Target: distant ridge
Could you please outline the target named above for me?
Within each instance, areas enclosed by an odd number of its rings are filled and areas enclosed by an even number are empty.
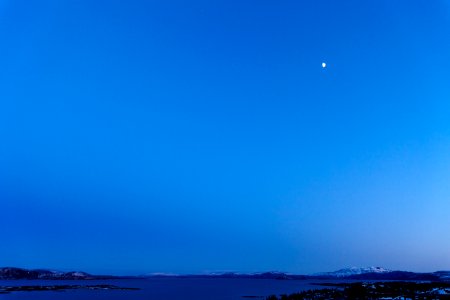
[[[104,275],[92,275],[85,272],[76,271],[68,272],[53,271],[49,270],[41,269],[35,269],[31,270],[27,269],[12,267],[4,267],[0,269],[0,279],[5,280],[10,280],[25,279],[30,280],[34,279],[45,280],[79,280],[102,279],[109,279],[115,278],[114,276]]]
[[[310,275],[303,275],[278,272],[241,273],[229,272],[220,273],[216,272],[207,274],[190,274],[186,275],[162,274],[151,274],[144,277],[148,278],[163,277],[192,278],[243,278],[264,279],[293,280],[336,279],[340,279],[344,280],[348,279],[355,280],[413,280],[436,281],[450,281],[450,271],[441,271],[430,273],[419,273],[403,271],[395,271],[380,267],[352,267],[330,272],[318,273]]]
[[[248,273],[226,272],[216,272],[205,274],[173,274],[155,273],[146,275],[145,277],[150,278],[172,277],[183,278],[242,278],[265,279],[283,279],[287,280],[292,279],[306,279],[309,277],[305,275],[298,275],[272,271],[273,272],[260,272]]]
[[[450,280],[450,272],[443,271],[431,273],[419,273],[404,271],[395,271],[387,269],[380,267],[365,267],[361,268],[357,267],[352,267],[348,268],[342,269],[332,272],[320,273],[309,276],[313,278],[328,279],[343,279],[366,280],[422,280],[431,281]]]
[[[54,271],[42,269],[27,269],[11,267],[0,268],[0,280],[18,280],[22,279],[31,280],[81,280],[104,279],[133,278],[198,278],[238,278],[261,279],[292,280],[338,279],[343,280],[349,279],[354,280],[397,280],[450,281],[450,271],[440,271],[429,273],[419,273],[403,271],[394,271],[380,267],[366,267],[362,268],[354,267],[342,269],[332,272],[319,273],[308,275],[293,274],[273,271],[269,272],[242,273],[232,272],[218,272],[206,274],[188,274],[184,275],[167,273],[155,273],[138,276],[126,276],[94,275],[80,271],[66,272]]]
[[[380,267],[349,267],[351,268],[347,268],[341,269],[333,272],[319,273],[315,275],[319,276],[323,276],[340,277],[347,277],[356,275],[369,274],[384,274],[392,272],[393,271]]]

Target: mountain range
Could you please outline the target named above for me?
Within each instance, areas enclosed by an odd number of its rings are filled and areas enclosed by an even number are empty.
[[[436,281],[450,281],[450,271],[442,271],[426,273],[421,273],[391,270],[380,267],[368,267],[362,268],[352,267],[330,272],[318,273],[309,275],[305,275],[277,272],[240,273],[229,272],[219,273],[181,275],[167,274],[149,274],[143,277],[155,278],[156,277],[201,278],[243,278],[266,279],[293,280],[322,279],[363,280],[413,280]]]
[[[450,281],[450,271],[442,271],[427,273],[421,273],[402,271],[394,271],[379,267],[374,267],[358,268],[354,267],[342,269],[334,272],[317,273],[310,275],[303,275],[278,272],[238,273],[231,272],[200,274],[192,274],[184,275],[157,273],[134,277],[130,276],[125,277],[105,275],[92,275],[85,272],[74,271],[72,272],[64,272],[41,269],[32,270],[20,268],[8,267],[0,268],[0,280],[34,279],[45,280],[80,280],[103,279],[132,278],[159,278],[163,277],[192,278],[242,278],[265,279],[292,280],[321,279],[382,280],[414,280],[437,281]]]
[[[104,275],[92,275],[85,272],[76,271],[68,272],[64,272],[56,271],[41,269],[35,269],[31,270],[27,269],[11,267],[4,267],[0,269],[0,280],[13,280],[24,279],[31,280],[35,279],[44,280],[78,280],[101,279],[105,279],[114,278],[114,276]]]

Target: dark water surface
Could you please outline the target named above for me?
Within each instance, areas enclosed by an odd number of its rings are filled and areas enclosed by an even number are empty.
[[[24,280],[16,280],[0,281],[0,286],[41,285],[92,285],[103,284],[116,285],[122,287],[140,288],[142,290],[86,290],[82,289],[78,290],[57,291],[15,292],[8,294],[0,294],[0,299],[11,300],[22,300],[26,299],[45,300],[59,299],[64,300],[94,299],[103,300],[120,300],[124,299],[135,300],[173,300],[177,299],[192,300],[243,300],[252,298],[243,298],[243,296],[256,296],[265,297],[274,294],[278,295],[291,293],[303,290],[321,288],[318,286],[312,285],[313,281],[297,280],[248,279],[228,279],[206,278],[197,279],[191,278],[159,278],[157,279],[140,279],[72,281],[66,281],[34,280],[30,281]]]

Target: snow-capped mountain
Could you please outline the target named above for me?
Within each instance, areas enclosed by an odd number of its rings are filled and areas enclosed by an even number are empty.
[[[351,268],[346,268],[338,270],[333,272],[329,272],[316,274],[314,275],[321,276],[344,277],[355,276],[353,275],[370,274],[383,274],[392,272],[393,271],[380,267],[349,267]]]
[[[2,267],[0,270],[0,280],[17,279],[29,279],[27,280],[36,279],[41,279],[45,280],[49,279],[56,280],[70,280],[85,279],[108,278],[112,278],[112,276],[99,276],[93,275],[83,272],[77,271],[69,272],[51,271],[53,270],[36,269],[32,270],[20,268],[10,267]]]

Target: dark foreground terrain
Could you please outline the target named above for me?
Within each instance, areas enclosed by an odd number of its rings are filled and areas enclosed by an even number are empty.
[[[265,299],[269,300],[290,300],[313,299],[317,300],[326,299],[428,299],[450,299],[450,283],[444,282],[387,282],[365,283],[355,283],[321,284],[319,285],[330,287],[325,289],[311,290],[301,292],[289,295],[283,295],[279,297],[273,295]]]
[[[23,292],[46,291],[61,291],[78,289],[99,290],[139,290],[136,288],[131,288],[121,287],[113,285],[28,285],[26,286],[0,286],[0,294],[4,294],[14,292]]]

